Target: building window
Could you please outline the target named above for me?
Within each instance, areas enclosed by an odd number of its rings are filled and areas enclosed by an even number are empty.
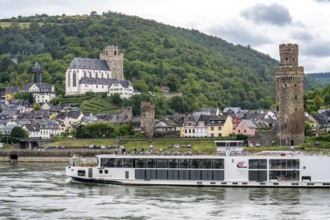
[[[72,78],[73,82],[73,87],[76,87],[76,72],[74,72],[73,75],[73,80]]]
[[[219,126],[218,129],[219,130],[223,129]]]
[[[297,99],[297,95],[295,95],[295,99]]]
[[[214,127],[211,127],[211,131],[215,130],[214,129]]]

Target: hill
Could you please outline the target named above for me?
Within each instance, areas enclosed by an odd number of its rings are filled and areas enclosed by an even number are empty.
[[[330,84],[330,72],[325,72],[327,73],[319,73],[307,74],[307,76],[316,81],[323,86],[325,86],[329,84]]]
[[[279,64],[276,60],[251,48],[250,46],[234,45],[219,38],[206,35],[198,31],[174,27],[153,21],[111,12],[107,12],[100,15],[93,13],[89,16],[49,16],[44,14],[28,17],[22,17],[0,20],[0,77],[0,89],[9,86],[21,86],[31,80],[31,71],[33,62],[37,61],[43,69],[42,81],[54,84],[58,94],[64,94],[64,74],[67,67],[74,57],[97,58],[105,45],[117,45],[125,55],[124,68],[125,78],[131,80],[135,88],[146,94],[148,90],[157,92],[161,86],[169,86],[173,92],[179,91],[183,93],[183,98],[172,100],[173,111],[182,112],[197,110],[202,107],[211,107],[238,106],[249,109],[268,108],[274,103],[274,68]],[[175,109],[176,101],[180,101],[182,107]]]

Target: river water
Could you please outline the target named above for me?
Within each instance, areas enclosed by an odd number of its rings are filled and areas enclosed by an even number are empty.
[[[108,185],[99,185],[76,183],[67,178],[64,171],[66,164],[56,163],[49,163],[45,164],[39,163],[0,163],[0,219],[161,219],[259,219],[330,219],[330,189],[287,189],[235,188],[181,187],[156,187]]]

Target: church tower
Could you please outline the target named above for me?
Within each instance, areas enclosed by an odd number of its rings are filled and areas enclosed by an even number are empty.
[[[119,53],[119,50],[117,46],[110,45],[112,46],[106,46],[104,49],[103,54],[100,54],[100,58],[101,60],[105,60],[107,62],[110,72],[111,70],[112,79],[124,80],[123,68],[124,59],[124,55],[121,53]]]
[[[34,76],[33,82],[36,83],[41,83],[41,69],[40,65],[36,62],[33,68],[32,69],[32,73],[34,74],[33,78]]]
[[[284,146],[291,146],[303,143],[304,139],[304,96],[303,98],[304,92],[303,86],[304,78],[304,68],[298,65],[298,57],[299,49],[297,44],[282,44],[279,46],[280,54],[280,65],[275,69],[276,89],[276,103],[277,107],[276,118],[277,118],[276,133],[278,144]]]

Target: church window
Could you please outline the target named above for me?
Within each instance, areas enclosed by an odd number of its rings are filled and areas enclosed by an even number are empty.
[[[72,78],[73,82],[73,87],[76,87],[76,72],[73,72],[73,80]]]
[[[115,57],[117,55],[117,51],[115,49],[114,54]]]
[[[68,74],[68,87],[70,87],[71,81],[71,77],[69,72]]]

